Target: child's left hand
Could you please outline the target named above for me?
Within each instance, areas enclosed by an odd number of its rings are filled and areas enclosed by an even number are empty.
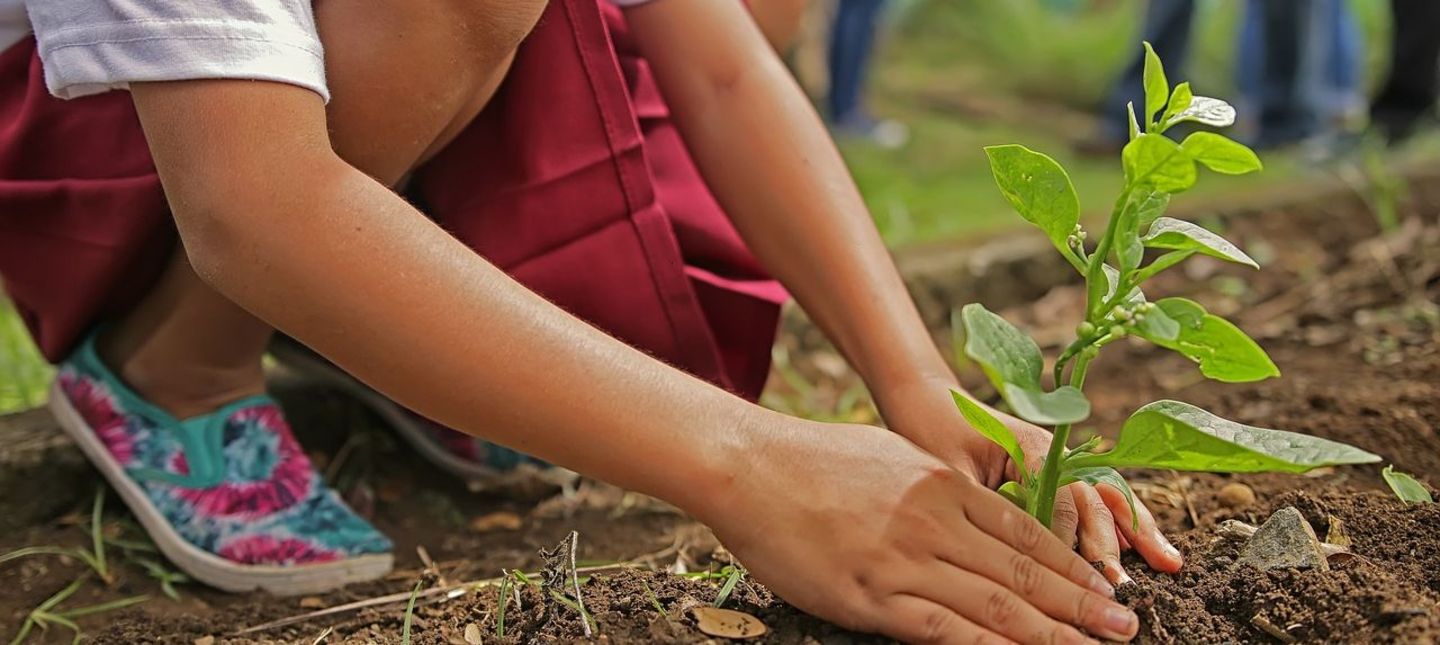
[[[1133,548],[1156,570],[1172,573],[1178,571],[1183,563],[1181,555],[1158,529],[1150,511],[1137,499],[1138,531],[1132,528],[1130,509],[1123,494],[1112,487],[1071,484],[1057,495],[1052,531],[1065,543],[1078,546],[1080,554],[1088,561],[1101,563],[1106,576],[1114,585],[1131,581],[1119,562],[1122,546]],[[941,377],[877,393],[877,401],[889,427],[962,472],[968,473],[992,489],[1019,476],[1015,465],[1004,450],[968,427],[950,399],[949,389],[960,389],[956,380]],[[1038,469],[1048,451],[1051,435],[1048,431],[1007,414],[991,410],[1017,436],[1032,469]]]

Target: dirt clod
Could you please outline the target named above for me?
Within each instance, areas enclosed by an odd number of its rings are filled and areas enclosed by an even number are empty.
[[[1254,504],[1256,499],[1253,489],[1242,483],[1235,482],[1226,485],[1218,491],[1217,497],[1221,504],[1230,509],[1245,509]]]

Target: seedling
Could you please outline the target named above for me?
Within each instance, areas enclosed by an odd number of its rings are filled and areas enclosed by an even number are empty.
[[[745,570],[738,566],[731,565],[724,568],[729,570],[729,574],[726,576],[725,581],[722,585],[712,606],[719,608],[723,607],[724,603],[728,600],[739,582],[745,575]]]
[[[77,547],[41,546],[24,547],[0,555],[0,564],[12,560],[37,555],[54,555],[73,558],[85,563],[107,585],[114,584],[114,578],[109,568],[106,555],[102,521],[105,489],[102,487],[97,490],[92,506],[91,520],[88,530],[93,548],[89,551]]]
[[[1190,404],[1165,400],[1143,406],[1125,422],[1113,448],[1101,453],[1097,436],[1070,450],[1066,445],[1073,425],[1090,417],[1091,405],[1082,392],[1089,367],[1104,346],[1131,335],[1179,353],[1194,361],[1203,377],[1241,384],[1279,376],[1279,370],[1258,344],[1232,324],[1184,297],[1149,301],[1141,285],[1158,274],[1198,254],[1258,269],[1258,265],[1234,244],[1191,222],[1162,216],[1172,196],[1193,186],[1199,165],[1222,174],[1239,175],[1261,170],[1261,162],[1252,150],[1215,132],[1199,131],[1176,143],[1164,132],[1185,121],[1220,128],[1234,123],[1234,108],[1218,99],[1194,95],[1188,82],[1170,88],[1161,61],[1146,42],[1144,76],[1145,104],[1141,110],[1129,105],[1130,140],[1121,153],[1125,182],[1104,231],[1092,249],[1087,244],[1087,232],[1079,223],[1079,201],[1067,173],[1050,157],[1015,144],[985,148],[999,189],[1021,217],[1043,230],[1060,254],[1084,277],[1087,297],[1084,319],[1054,365],[1052,390],[1042,386],[1043,358],[1036,342],[978,303],[965,306],[959,316],[965,332],[964,353],[979,364],[1012,413],[1032,423],[1053,427],[1053,438],[1044,461],[1032,471],[1013,433],[983,407],[956,391],[953,398],[968,423],[1009,453],[1021,476],[1001,487],[1002,493],[1049,526],[1058,488],[1071,483],[1108,484],[1122,491],[1133,507],[1133,494],[1116,467],[1144,467],[1217,472],[1302,472],[1322,466],[1376,462],[1380,457],[1350,446],[1311,436],[1248,426],[1218,417]],[[1161,253],[1145,264],[1147,248]]]
[[[1415,503],[1433,503],[1434,501],[1429,491],[1420,481],[1408,474],[1394,470],[1393,465],[1388,465],[1382,471],[1383,477],[1391,489],[1399,499],[1408,504]]]

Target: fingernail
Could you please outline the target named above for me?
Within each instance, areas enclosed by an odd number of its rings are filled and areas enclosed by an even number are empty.
[[[1107,568],[1114,572],[1118,580],[1121,585],[1133,583],[1133,578],[1131,578],[1118,561],[1113,560],[1107,563]]]
[[[1167,540],[1157,530],[1156,535],[1163,551],[1166,555],[1177,559],[1181,557],[1180,551]]]
[[[1117,635],[1128,636],[1136,629],[1138,620],[1134,613],[1127,608],[1120,606],[1110,606],[1104,612],[1104,627]]]

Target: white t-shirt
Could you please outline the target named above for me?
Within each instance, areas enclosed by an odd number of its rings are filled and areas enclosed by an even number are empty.
[[[55,96],[68,99],[128,87],[130,82],[225,78],[280,81],[305,87],[330,100],[325,80],[323,49],[317,34],[311,0],[0,0],[0,51],[9,47],[34,30],[48,89]],[[652,0],[604,0],[620,6],[635,6]]]

